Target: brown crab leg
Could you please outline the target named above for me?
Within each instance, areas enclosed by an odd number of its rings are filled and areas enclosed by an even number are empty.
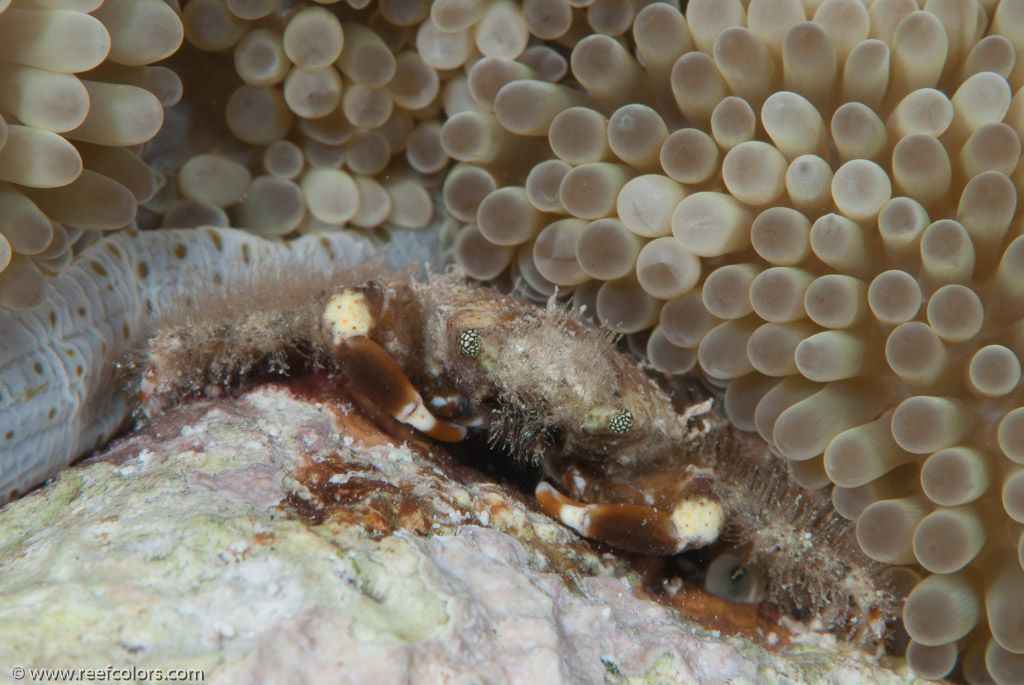
[[[538,503],[546,513],[582,535],[628,551],[651,555],[669,555],[708,544],[717,538],[722,527],[724,515],[721,503],[709,494],[697,493],[679,500],[669,512],[642,504],[608,503],[588,504],[576,501],[560,493],[546,482],[540,482],[535,490]]]

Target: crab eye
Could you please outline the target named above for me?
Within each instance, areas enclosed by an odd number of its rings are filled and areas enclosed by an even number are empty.
[[[626,434],[633,427],[634,419],[632,412],[626,408],[612,415],[608,420],[607,425],[608,430],[613,433],[619,435]]]
[[[471,357],[475,357],[479,355],[481,351],[481,337],[478,330],[470,328],[462,331],[459,335],[457,341],[459,351],[464,354]]]

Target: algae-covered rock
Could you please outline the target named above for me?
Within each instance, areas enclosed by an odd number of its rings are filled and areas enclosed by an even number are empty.
[[[13,679],[21,668],[201,669],[205,682],[362,683],[907,682],[852,648],[837,645],[827,653],[809,646],[770,651],[741,638],[722,638],[643,596],[632,570],[538,513],[530,500],[459,465],[413,433],[389,424],[387,434],[341,399],[326,380],[316,377],[177,407],[101,455],[63,472],[56,482],[0,510],[0,680]]]

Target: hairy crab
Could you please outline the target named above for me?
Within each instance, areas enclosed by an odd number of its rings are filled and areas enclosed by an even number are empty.
[[[800,489],[759,439],[744,437],[729,427],[715,399],[676,402],[630,356],[617,350],[611,334],[584,323],[572,312],[552,301],[542,308],[470,283],[457,271],[421,281],[375,272],[313,289],[308,282],[264,282],[259,291],[218,296],[163,319],[150,336],[141,364],[141,408],[150,416],[188,395],[209,394],[269,367],[283,371],[294,362],[328,369],[347,396],[384,419],[400,421],[435,439],[456,443],[472,431],[484,432],[492,443],[518,459],[538,464],[558,488],[543,480],[536,488],[536,500],[548,514],[585,536],[626,551],[665,556],[709,545],[721,536],[741,556],[725,570],[727,585],[746,575],[745,588],[755,576],[765,589],[750,596],[765,596],[798,615],[810,609],[844,634],[877,640],[895,609],[880,567],[860,553],[850,524],[834,512],[827,497]]]
[[[405,422],[438,439],[449,441],[462,439],[468,427],[488,430],[491,441],[507,445],[514,454],[539,462],[549,476],[566,486],[568,497],[542,481],[536,498],[548,513],[583,535],[638,553],[671,554],[716,540],[725,516],[714,491],[711,471],[686,458],[688,427],[664,393],[630,360],[618,352],[606,335],[583,324],[553,302],[541,309],[486,288],[468,286],[456,275],[424,282],[375,282],[343,288],[328,300],[322,319],[334,360],[350,385]]]
[[[630,551],[665,555],[709,544],[717,538],[725,518],[710,469],[697,464],[702,448],[699,415],[677,413],[667,395],[630,359],[618,351],[606,332],[590,327],[553,302],[543,309],[484,287],[469,285],[459,273],[453,273],[420,281],[380,276],[296,302],[276,302],[256,296],[246,305],[209,305],[157,330],[148,343],[141,381],[142,409],[150,415],[189,393],[209,392],[266,362],[284,366],[286,351],[297,349],[333,370],[349,394],[436,439],[449,442],[462,440],[470,429],[487,431],[490,440],[517,457],[541,464],[546,475],[565,487],[565,495],[544,481],[537,486],[537,500],[547,512],[581,534]]]

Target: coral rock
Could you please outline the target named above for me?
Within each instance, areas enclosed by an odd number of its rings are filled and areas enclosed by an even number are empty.
[[[459,464],[410,432],[391,436],[351,407],[326,378],[313,377],[177,407],[101,455],[62,473],[57,481],[0,511],[0,662],[26,667],[203,668],[206,682],[776,682],[907,682],[850,647],[805,645],[775,651],[698,627],[641,594],[636,575],[621,561],[596,553],[590,544],[539,514],[529,500]]]

